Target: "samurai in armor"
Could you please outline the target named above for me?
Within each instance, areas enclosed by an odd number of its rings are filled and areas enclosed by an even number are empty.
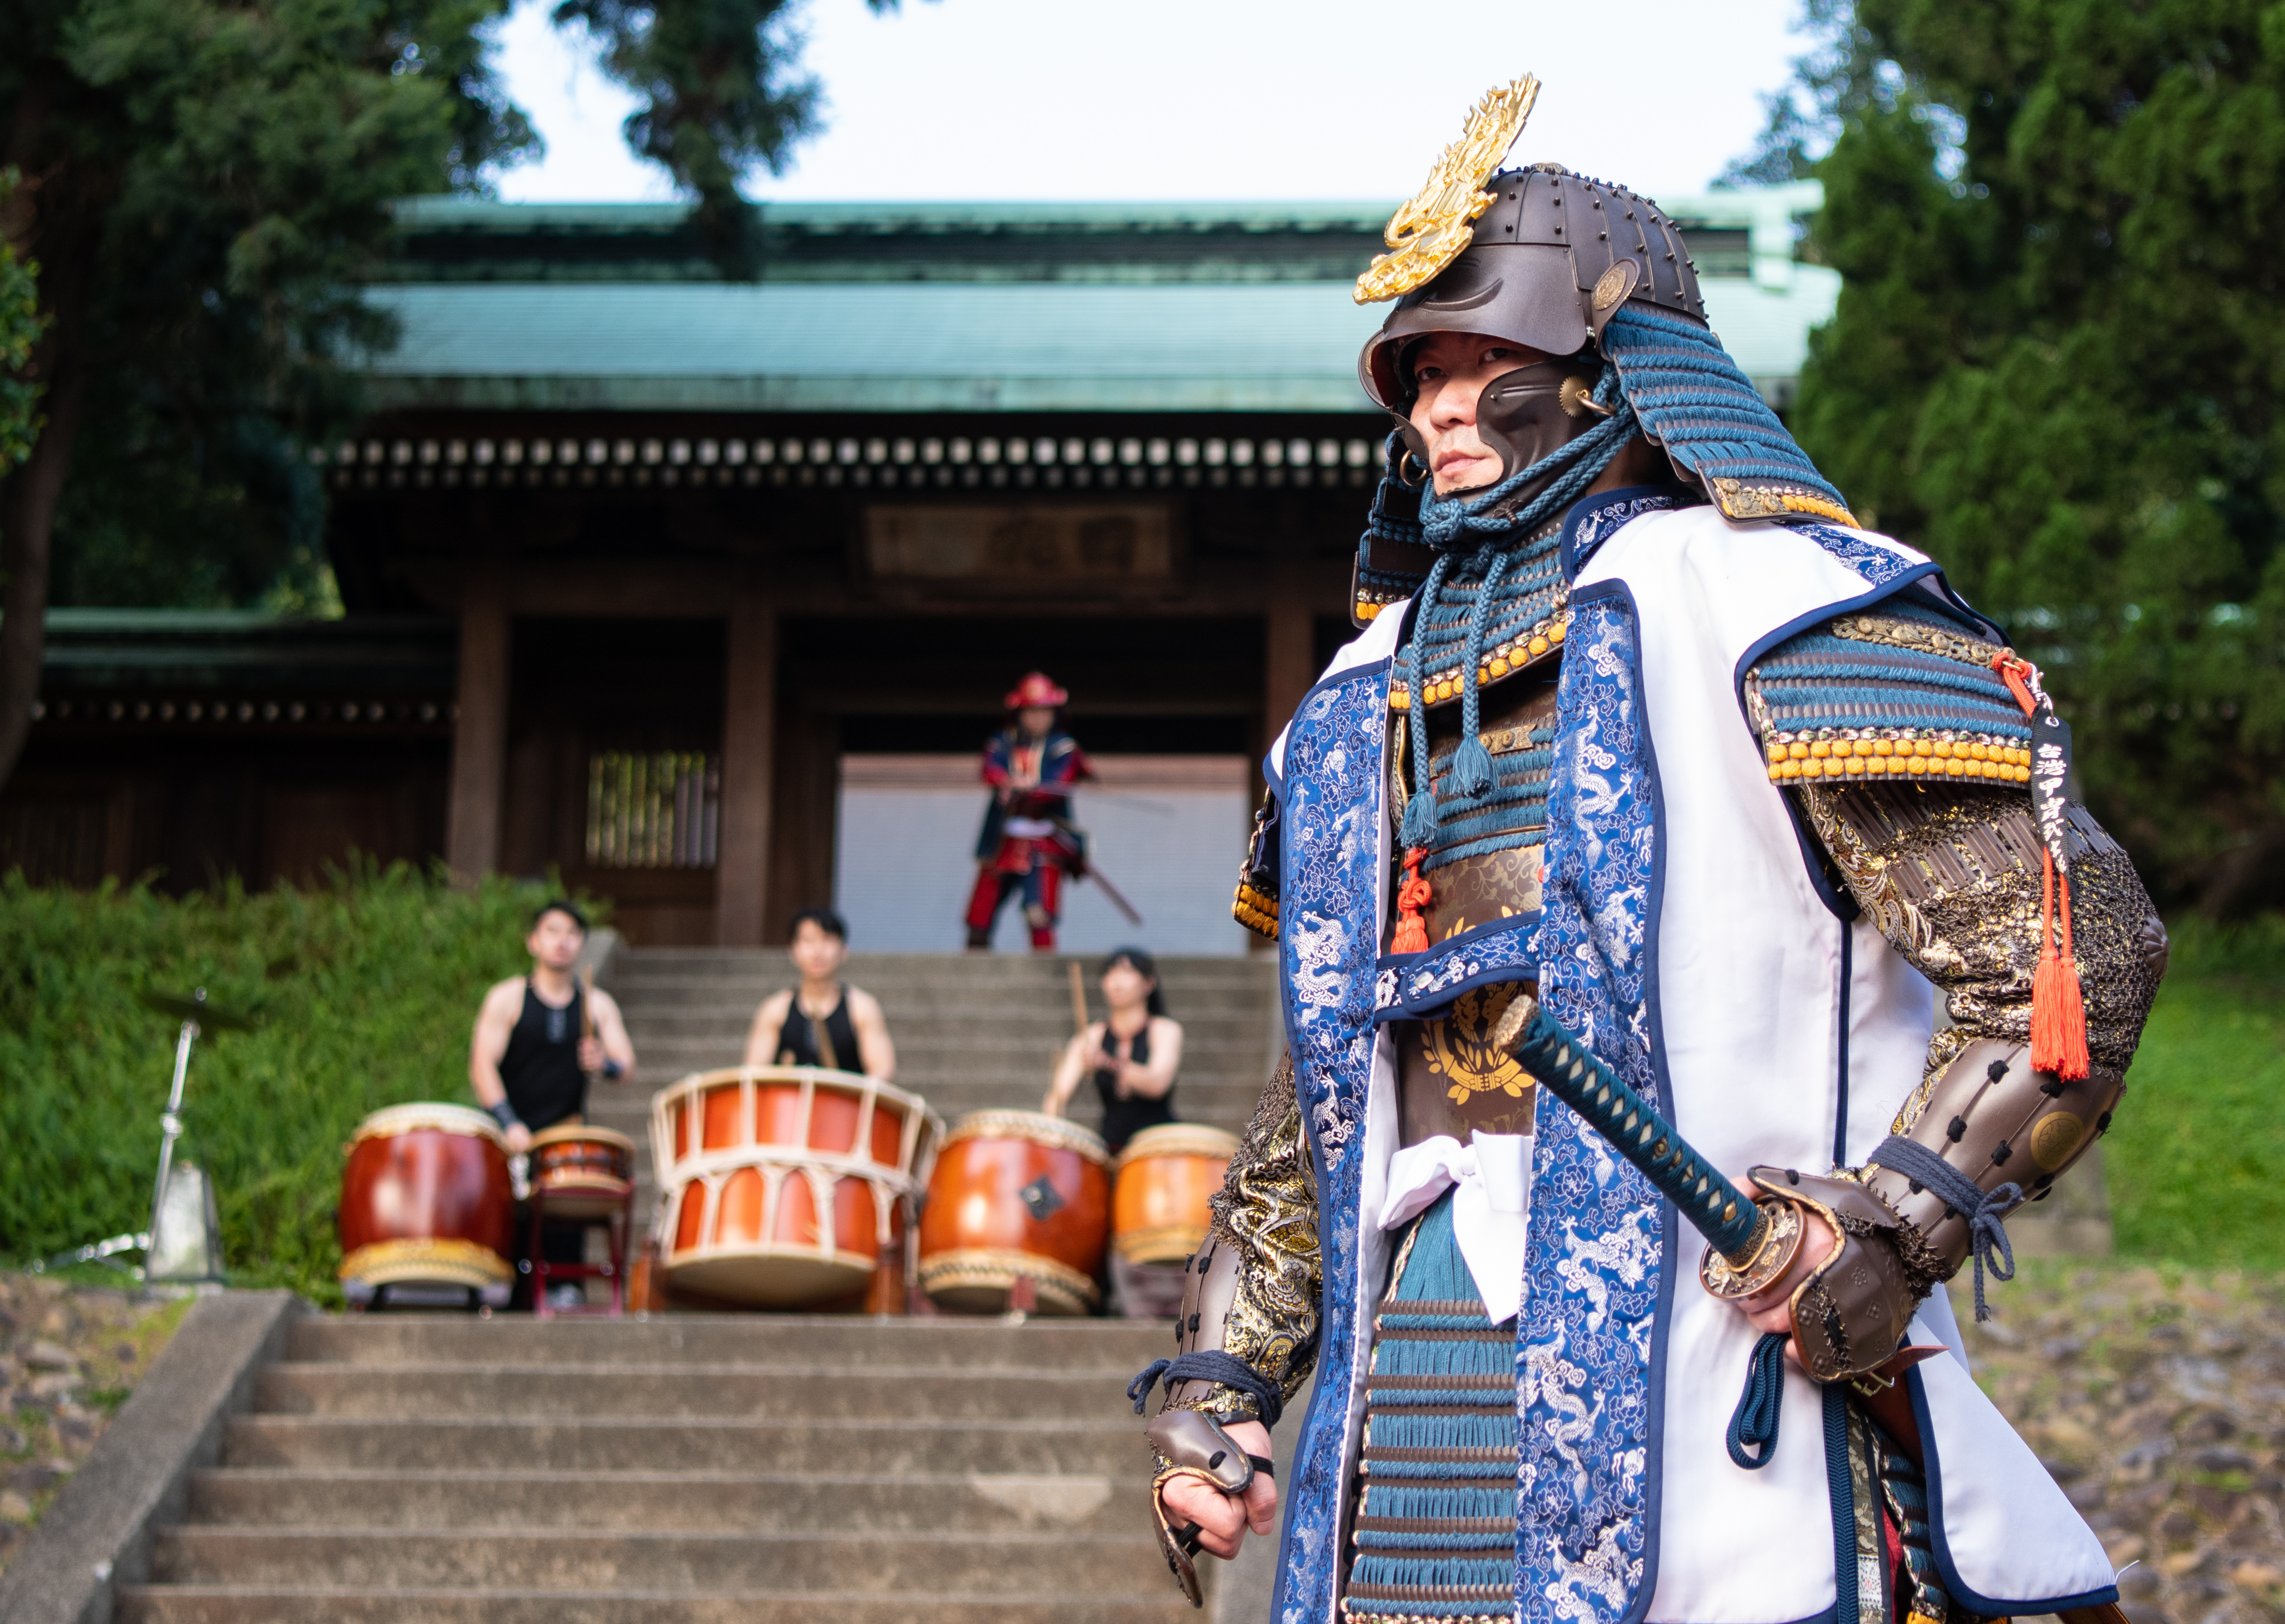
[[[1283,1518],[1278,1624],[1431,1620],[1601,1624],[1959,1620],[2101,1606],[2117,1596],[2103,1546],[1973,1380],[1943,1283],[1970,1267],[1975,1305],[2013,1270],[2005,1217],[2047,1192],[2110,1124],[2165,959],[2165,936],[2125,854],[2067,793],[2068,737],[2034,671],[1920,553],[1860,527],[1718,341],[1683,236],[1648,199],[1548,162],[1499,170],[1537,88],[1528,78],[1486,98],[1360,283],[1359,300],[1397,300],[1361,358],[1362,384],[1397,425],[1355,572],[1358,638],[1333,659],[1274,745],[1236,913],[1278,944],[1289,1047],[1234,1159],[1190,1281],[1174,1357],[1137,1378],[1137,1412],[1162,1378],[1155,1502],[1168,1562],[1195,1596],[1195,1550],[1225,1556]],[[1676,1206],[1514,1057],[1528,995],[1762,1207],[1775,1241],[1739,1268],[1679,1224]],[[1270,1480],[1268,1433],[1293,1408],[1291,1481]]]
[[[1009,898],[1019,896],[1034,953],[1054,952],[1063,876],[1085,873],[1085,837],[1072,820],[1071,789],[1096,774],[1074,739],[1056,728],[1056,710],[1068,702],[1068,693],[1041,672],[1029,672],[1004,699],[1012,721],[985,746],[980,776],[992,793],[974,850],[979,870],[965,916],[968,949],[988,952],[999,912]]]

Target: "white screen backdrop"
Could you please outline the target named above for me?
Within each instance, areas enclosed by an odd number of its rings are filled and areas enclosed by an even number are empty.
[[[1115,756],[1094,757],[1102,778],[1074,795],[1075,819],[1092,836],[1092,859],[1143,916],[1142,926],[1129,925],[1091,881],[1064,887],[1059,949],[1078,953],[1099,953],[1130,941],[1158,954],[1236,956],[1245,953],[1249,935],[1229,918],[1230,898],[1251,821],[1249,763],[1240,756]],[[862,952],[957,952],[965,941],[962,917],[977,871],[972,851],[987,797],[973,756],[852,755],[842,757],[835,878],[836,906],[851,924],[852,947]],[[1003,953],[1028,951],[1028,932],[1012,899],[1001,913],[993,946]]]

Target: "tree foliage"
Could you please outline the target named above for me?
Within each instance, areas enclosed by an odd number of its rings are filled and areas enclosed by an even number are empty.
[[[482,190],[488,174],[537,146],[528,125],[491,75],[486,32],[512,0],[0,0],[0,168],[20,170],[24,183],[0,202],[0,782],[14,765],[40,680],[41,618],[51,592],[62,601],[196,606],[323,600],[324,498],[306,451],[337,435],[357,415],[355,359],[391,333],[356,291],[389,241],[395,199],[444,190]],[[817,86],[800,73],[785,0],[562,0],[554,20],[585,30],[607,69],[642,98],[627,137],[698,198],[728,263],[746,240],[737,178],[758,164],[778,169],[816,121]],[[37,256],[35,335],[8,325],[32,257]],[[22,465],[9,472],[9,423],[17,419]]]
[[[1794,426],[1864,520],[1928,550],[2045,671],[2074,727],[2085,793],[2164,894],[2226,915],[2279,901],[2285,879],[2285,566],[2278,548],[2285,498],[2285,425],[2276,407],[2285,374],[2285,11],[2242,0],[2148,0],[2131,7],[2040,0],[1860,0],[1811,10],[1819,41],[1744,172],[1771,179],[1812,171],[1827,190],[1811,241],[1845,281],[1835,319],[1813,337]]]

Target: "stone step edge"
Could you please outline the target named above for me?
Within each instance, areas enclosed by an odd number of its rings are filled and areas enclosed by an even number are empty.
[[[853,1377],[900,1381],[937,1378],[971,1382],[997,1379],[1018,1380],[1030,1384],[1089,1385],[1131,1379],[1131,1373],[1119,1374],[1109,1366],[1100,1370],[1046,1370],[1024,1367],[989,1369],[931,1366],[801,1363],[751,1361],[626,1361],[523,1362],[512,1359],[407,1360],[381,1366],[349,1364],[339,1361],[279,1361],[265,1366],[263,1370],[297,1376],[318,1371],[368,1377],[380,1373],[444,1377]]]
[[[628,1543],[805,1544],[878,1549],[883,1537],[876,1531],[700,1530],[514,1528],[406,1528],[387,1525],[310,1525],[168,1524],[160,1530],[163,1538],[190,1540],[215,1546],[234,1542],[334,1540],[384,1541],[393,1543],[453,1541],[531,1544],[610,1541]],[[1114,1550],[1138,1548],[1157,1549],[1156,1536],[1149,1534],[1096,1534],[1056,1527],[1030,1530],[900,1531],[894,1536],[899,1546],[1001,1546],[1012,1550],[1048,1543]]]
[[[651,1483],[700,1486],[899,1487],[965,1487],[979,1476],[995,1480],[1012,1478],[1048,1481],[1093,1480],[1106,1474],[1076,1471],[1026,1473],[991,1472],[753,1472],[712,1468],[687,1470],[629,1468],[586,1470],[577,1474],[580,1483],[631,1487]],[[197,1479],[236,1482],[505,1483],[562,1484],[564,1472],[541,1468],[228,1467],[202,1468],[192,1475]],[[1138,1471],[1135,1482],[1147,1488],[1148,1476]]]
[[[620,1416],[539,1415],[526,1416],[488,1415],[460,1417],[403,1417],[382,1415],[337,1415],[259,1411],[231,1416],[231,1425],[369,1427],[406,1431],[423,1428],[447,1431],[508,1427],[546,1427],[562,1433],[609,1429],[659,1430],[668,1428],[719,1431],[803,1428],[848,1432],[939,1433],[1020,1431],[1055,1435],[1105,1434],[1140,1437],[1140,1429],[1118,1423],[1087,1419],[940,1418],[928,1417],[861,1419],[841,1417],[722,1418],[642,1416]]]
[[[391,1587],[388,1600],[435,1604],[467,1600],[500,1601],[522,1598],[567,1604],[733,1602],[811,1604],[848,1607],[1015,1606],[1027,1609],[1132,1607],[1163,1613],[1181,1605],[1176,1597],[1162,1600],[1136,1597],[1028,1592],[723,1590],[475,1589],[462,1587]],[[168,1599],[361,1601],[371,1599],[373,1592],[365,1588],[184,1583],[120,1586],[118,1597],[146,1604]]]

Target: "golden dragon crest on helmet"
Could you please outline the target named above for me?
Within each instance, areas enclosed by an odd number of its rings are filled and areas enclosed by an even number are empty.
[[[1429,282],[1471,244],[1473,223],[1494,200],[1482,186],[1504,159],[1523,128],[1535,103],[1540,82],[1528,73],[1506,86],[1491,89],[1471,111],[1461,139],[1444,148],[1418,193],[1394,211],[1383,233],[1391,252],[1376,257],[1356,282],[1355,299],[1360,305],[1397,298]]]

